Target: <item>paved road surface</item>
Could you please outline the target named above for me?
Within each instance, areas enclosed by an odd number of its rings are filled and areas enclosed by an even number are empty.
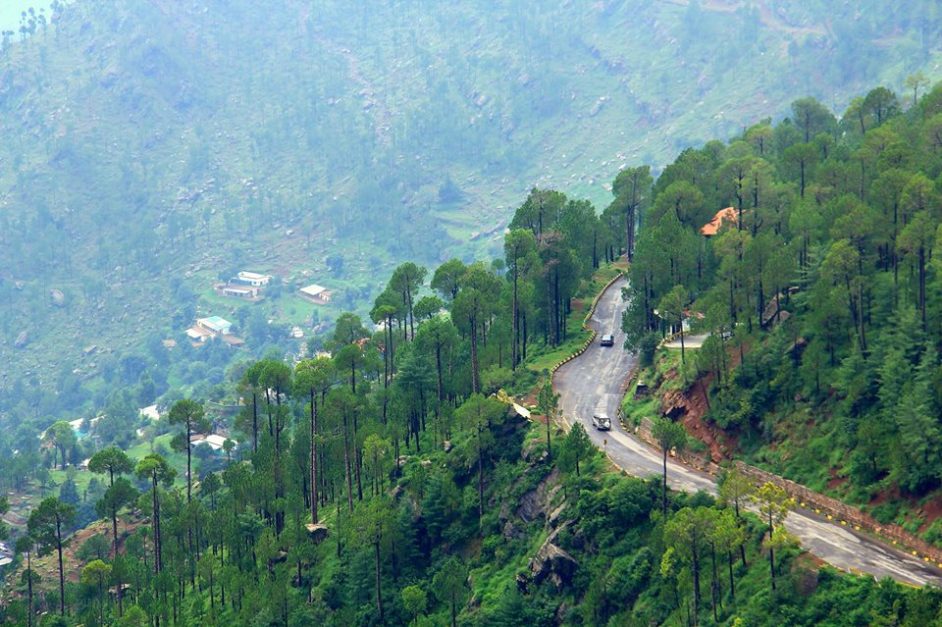
[[[615,464],[629,473],[641,477],[661,474],[661,454],[624,431],[615,419],[628,373],[636,358],[621,348],[625,339],[620,324],[622,308],[621,290],[627,283],[622,279],[611,286],[601,298],[590,324],[599,334],[612,333],[615,337],[615,348],[599,347],[598,340],[581,356],[562,366],[557,372],[554,379],[564,417],[567,421],[580,420],[594,443],[605,451]],[[867,573],[879,578],[888,576],[902,582],[917,585],[933,584],[942,586],[942,571],[919,559],[891,548],[868,537],[858,535],[847,528],[831,523],[808,512],[796,511],[789,514],[785,525],[810,552],[839,569]],[[716,488],[713,478],[668,461],[668,477],[671,488],[688,491],[703,490],[715,494]],[[596,431],[590,423],[593,411],[602,411],[612,418],[613,428],[607,432]]]

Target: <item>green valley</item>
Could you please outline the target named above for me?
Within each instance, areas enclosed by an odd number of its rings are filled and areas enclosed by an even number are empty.
[[[3,258],[0,356],[3,360],[0,412],[17,420],[91,414],[106,407],[115,384],[137,385],[145,373],[152,380],[194,385],[190,374],[230,364],[229,356],[206,357],[159,349],[162,340],[184,341],[184,331],[199,316],[218,315],[257,332],[246,339],[250,353],[298,351],[290,327],[300,324],[307,334],[348,308],[364,314],[387,274],[405,257],[427,263],[492,254],[514,207],[532,186],[555,187],[605,206],[611,197],[609,181],[620,168],[643,161],[658,170],[682,148],[715,136],[726,137],[762,117],[782,114],[796,94],[810,94],[841,111],[854,94],[879,81],[901,90],[906,77],[920,70],[934,78],[940,22],[933,2],[915,2],[893,12],[877,1],[836,7],[821,1],[785,8],[766,2],[607,2],[536,7],[524,2],[399,3],[377,0],[350,10],[349,3],[282,0],[271,6],[245,2],[85,0],[50,8],[48,25],[34,24],[4,40],[0,89],[0,212]],[[313,282],[336,291],[332,305],[316,309],[295,298],[271,298],[240,313],[239,304],[212,299],[211,284],[234,269],[270,273],[286,282],[285,294]]]

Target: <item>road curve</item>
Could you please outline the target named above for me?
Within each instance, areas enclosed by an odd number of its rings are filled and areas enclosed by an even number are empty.
[[[630,474],[641,477],[661,474],[661,454],[625,431],[615,419],[630,371],[636,360],[634,355],[622,349],[625,335],[621,328],[621,313],[624,307],[621,293],[627,282],[623,278],[611,285],[600,298],[596,310],[589,323],[599,334],[612,333],[615,338],[615,347],[601,347],[597,339],[582,355],[561,366],[554,376],[555,389],[559,392],[563,419],[570,423],[574,420],[581,421],[594,444],[603,450],[616,465]],[[809,512],[800,510],[789,513],[785,527],[800,540],[802,545],[814,555],[841,570],[869,574],[877,578],[889,577],[904,583],[920,586],[928,584],[942,586],[942,570],[915,557],[892,548],[868,536],[855,533],[848,528],[827,521]],[[668,460],[668,480],[672,489],[688,491],[703,490],[715,495],[716,487],[713,477],[690,469]],[[599,410],[612,418],[612,431],[598,432],[591,426],[591,415]]]

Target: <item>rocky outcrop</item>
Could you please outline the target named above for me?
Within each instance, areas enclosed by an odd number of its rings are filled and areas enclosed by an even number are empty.
[[[530,563],[531,580],[538,585],[545,580],[550,581],[557,589],[561,589],[571,584],[574,575],[580,564],[567,552],[555,544],[552,540],[556,538],[555,532],[546,540]]]
[[[314,543],[318,544],[326,540],[329,534],[329,530],[327,526],[323,524],[309,524],[306,525],[308,536]]]
[[[558,469],[554,468],[549,474],[544,477],[536,487],[522,496],[516,511],[516,515],[528,523],[541,518],[546,519],[553,508],[553,501],[560,488]]]

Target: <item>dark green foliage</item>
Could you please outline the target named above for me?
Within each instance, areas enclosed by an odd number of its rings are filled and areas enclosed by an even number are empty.
[[[942,484],[942,436],[936,420],[942,405],[939,386],[942,304],[937,295],[942,279],[938,176],[942,168],[934,123],[923,111],[934,106],[938,93],[926,95],[906,112],[892,91],[882,87],[853,102],[839,124],[822,104],[808,97],[795,101],[791,117],[775,125],[758,124],[726,145],[715,142],[683,152],[655,183],[653,198],[642,219],[623,327],[647,364],[653,335],[677,329],[680,317],[696,311],[690,323],[712,333],[695,361],[701,373],[713,373],[708,418],[735,435],[743,452],[783,474],[822,490],[835,476],[849,480],[839,491],[848,499],[867,502],[875,492],[899,492],[918,498],[934,495]],[[718,210],[733,207],[717,233],[705,238],[699,230]],[[893,516],[884,507],[878,514],[888,522]]]

